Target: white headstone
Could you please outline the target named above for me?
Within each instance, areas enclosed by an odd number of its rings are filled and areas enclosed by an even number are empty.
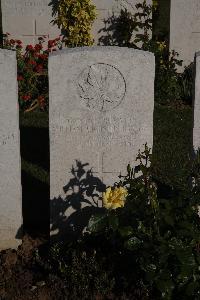
[[[180,55],[180,59],[184,60],[183,61],[183,67],[189,64],[193,61],[195,52],[200,49],[200,0],[171,0],[170,25],[170,49],[177,51]]]
[[[13,248],[17,247],[19,241],[16,237],[17,232],[22,223],[21,184],[21,174],[20,153],[19,130],[18,103],[17,80],[17,74],[16,53],[12,51],[0,49],[0,199],[0,249]]]
[[[50,0],[1,0],[2,12],[2,17],[3,33],[7,32],[11,34],[11,38],[19,39],[23,41],[24,45],[38,43],[38,37],[44,35],[50,38],[56,38],[60,33],[60,31],[55,24],[55,26],[49,23],[52,21],[52,6],[49,6]]]
[[[153,120],[154,98],[154,76],[155,70],[154,55],[148,52],[125,48],[115,47],[85,47],[68,50],[61,50],[49,57],[49,91],[50,95],[49,110],[50,134],[50,196],[52,200],[66,197],[66,192],[73,182],[77,189],[74,193],[80,195],[80,189],[84,189],[83,184],[87,185],[87,181],[80,181],[72,171],[72,166],[77,167],[77,161],[91,169],[95,177],[100,179],[105,185],[110,185],[119,180],[118,174],[126,175],[127,164],[135,165],[135,160],[139,149],[144,149],[143,144],[147,143],[151,148],[153,143]],[[79,164],[79,175],[83,171]],[[71,210],[69,206],[67,213]]]
[[[196,69],[195,88],[195,92],[194,111],[194,121],[193,138],[193,144],[194,150],[198,150],[199,147],[200,149],[200,52],[197,52],[195,62],[196,60]]]
[[[2,12],[3,33],[7,32],[11,34],[11,38],[21,39],[25,45],[31,43],[37,42],[38,37],[42,35],[46,35],[50,38],[54,38],[58,36],[60,32],[56,25],[49,24],[53,19],[52,15],[52,11],[51,0],[1,0]],[[106,20],[114,14],[115,16],[119,15],[120,10],[122,7],[126,7],[128,11],[132,12],[134,14],[136,11],[135,6],[139,1],[140,3],[143,1],[134,0],[130,1],[122,0],[94,0],[90,3],[92,3],[96,6],[97,12],[97,18],[94,23],[92,31],[95,39],[95,43],[97,44],[100,37],[106,33],[100,32],[98,31],[105,28],[104,20]],[[152,0],[147,0],[147,4],[152,4]]]

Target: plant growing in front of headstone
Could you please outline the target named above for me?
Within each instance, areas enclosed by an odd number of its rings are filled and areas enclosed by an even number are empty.
[[[41,269],[45,270],[46,273],[50,275],[57,276],[61,279],[64,284],[66,291],[70,292],[70,299],[96,299],[97,296],[105,296],[111,293],[114,285],[114,280],[112,276],[112,270],[109,270],[108,266],[106,266],[103,257],[99,260],[97,259],[95,250],[91,249],[86,245],[80,241],[68,242],[58,242],[51,245],[48,254],[43,260],[37,252],[37,262]]]
[[[85,46],[90,46],[93,44],[94,40],[91,34],[92,25],[96,17],[96,10],[95,6],[91,2],[91,0],[59,0],[57,4],[54,9],[54,13],[55,17],[53,23],[58,25],[58,27],[62,30],[63,36],[64,34],[63,41],[66,46],[70,47]]]
[[[96,248],[98,255],[106,255],[108,262],[112,261],[114,272],[118,277],[114,279],[125,288],[128,289],[136,282],[138,282],[147,289],[149,296],[153,299],[197,299],[200,295],[200,288],[199,284],[200,276],[200,254],[199,250],[200,236],[200,220],[198,214],[198,206],[200,203],[200,187],[198,182],[190,188],[186,190],[178,191],[171,189],[168,196],[162,194],[160,188],[153,180],[150,149],[145,144],[145,150],[139,153],[138,157],[139,165],[133,169],[128,165],[127,176],[121,178],[120,182],[112,188],[109,187],[103,197],[103,207],[102,212],[92,216],[89,222],[88,229],[90,233],[89,237],[94,242],[101,240],[101,244],[96,242]],[[196,170],[193,166],[193,172]]]

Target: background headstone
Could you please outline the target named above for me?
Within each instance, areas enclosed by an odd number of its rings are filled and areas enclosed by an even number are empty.
[[[119,180],[118,176],[120,172],[125,176],[128,163],[134,166],[137,153],[139,149],[144,149],[143,144],[147,143],[151,148],[153,143],[153,120],[154,98],[154,76],[155,70],[154,57],[152,53],[127,48],[113,47],[85,47],[75,49],[59,51],[49,58],[49,82],[50,94],[49,111],[50,133],[50,196],[53,203],[52,214],[57,213],[57,223],[59,223],[59,213],[66,209],[67,214],[75,210],[80,211],[85,204],[89,205],[86,199],[88,196],[95,196],[95,192],[101,191],[102,186],[100,183],[107,185],[112,185]],[[92,169],[93,177],[88,170]],[[62,203],[62,199],[70,200]],[[66,195],[71,194],[71,199]],[[82,197],[85,192],[86,196]]]
[[[50,24],[52,17],[52,8],[53,7],[49,6],[50,0],[1,0],[2,11],[2,15],[3,33],[7,32],[11,34],[11,38],[21,39],[25,44],[33,44],[38,42],[38,37],[44,35],[50,38],[55,38],[61,33],[57,26]]]
[[[12,51],[0,49],[0,199],[0,249],[13,248],[19,244],[19,240],[16,239],[16,235],[22,223],[21,184],[21,172],[20,153],[19,130],[18,103],[17,82],[17,74],[16,53]]]
[[[195,92],[194,111],[194,121],[193,138],[193,144],[194,150],[198,150],[199,147],[200,149],[200,52],[197,52],[196,55],[195,59],[196,63],[196,69],[195,88]]]
[[[53,20],[52,13],[52,5],[49,4],[55,1],[49,0],[1,0],[2,11],[2,15],[3,33],[7,32],[11,34],[10,38],[19,39],[23,41],[25,45],[31,43],[35,43],[38,41],[38,37],[44,35],[48,36],[50,38],[55,38],[61,33],[57,26],[49,23]],[[106,33],[100,32],[98,31],[105,28],[104,20],[106,20],[114,14],[115,16],[119,15],[120,9],[125,6],[129,12],[136,13],[135,4],[143,1],[135,0],[130,1],[122,0],[93,0],[94,5],[96,5],[98,16],[94,23],[92,31],[95,39],[95,44],[97,44],[100,37]],[[152,0],[147,0],[148,5],[152,3]]]
[[[180,55],[180,57],[183,61],[183,67],[189,64],[193,61],[195,52],[200,49],[200,0],[171,0],[170,26],[170,49],[177,51]]]
[[[121,9],[127,9],[127,11],[133,13],[131,14],[135,14],[137,11],[135,5],[144,1],[142,0],[134,0],[130,1],[124,0],[93,0],[93,2],[96,6],[98,15],[96,20],[95,20],[92,31],[95,39],[95,44],[98,44],[99,38],[105,35],[105,32],[101,29],[105,29],[109,27],[108,26],[107,24],[106,27],[104,22],[114,15],[115,17],[119,16]],[[152,0],[148,0],[146,1],[148,5],[152,5]]]

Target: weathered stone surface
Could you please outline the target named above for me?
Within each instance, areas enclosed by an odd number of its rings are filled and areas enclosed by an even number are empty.
[[[61,216],[64,208],[68,214],[75,210],[80,212],[86,203],[86,198],[91,200],[91,189],[94,194],[102,191],[103,184],[112,185],[117,180],[120,173],[125,174],[128,163],[135,166],[135,159],[139,149],[143,149],[143,144],[147,142],[150,147],[153,143],[153,118],[154,96],[154,54],[133,49],[114,47],[84,47],[75,49],[59,51],[49,57],[49,76],[50,98],[49,109],[50,131],[50,191],[52,207],[52,214],[58,214],[54,219],[59,220],[59,207],[61,211]],[[92,169],[93,175],[88,171]],[[67,197],[67,201],[61,201]]]
[[[17,247],[20,241],[16,239],[16,234],[22,223],[21,192],[21,176],[20,153],[19,130],[18,107],[17,79],[16,53],[12,51],[0,49],[0,199],[0,249],[5,249],[11,247]]]
[[[3,33],[9,32],[12,38],[20,39],[25,43],[38,43],[38,37],[42,35],[46,35],[50,38],[56,38],[60,34],[60,30],[58,29],[56,25],[54,26],[50,23],[52,19],[52,7],[48,4],[52,1],[48,0],[1,0],[2,12]]]
[[[195,88],[195,92],[194,111],[194,121],[193,138],[193,144],[194,150],[198,150],[196,149],[200,148],[200,52],[198,52],[197,51],[195,60],[196,62],[196,69]]]
[[[170,48],[177,51],[180,55],[180,59],[183,59],[183,66],[185,66],[192,62],[194,58],[195,52],[200,49],[200,0],[189,0],[191,1],[183,0],[171,0],[170,27]]]
[[[60,34],[60,30],[54,25],[50,24],[53,18],[52,15],[52,6],[50,5],[51,1],[49,0],[1,0],[2,12],[3,33],[9,32],[13,38],[21,39],[25,44],[30,43],[35,43],[38,41],[38,37],[42,35],[46,35],[50,38],[55,38]],[[98,16],[94,23],[92,31],[95,39],[95,43],[97,44],[100,37],[105,34],[103,31],[99,32],[100,30],[105,28],[104,20],[106,20],[114,14],[118,15],[122,7],[126,7],[129,12],[136,13],[135,4],[143,1],[132,0],[131,3],[124,0],[93,0],[93,3],[96,5]],[[153,0],[147,0],[147,4],[151,4]]]

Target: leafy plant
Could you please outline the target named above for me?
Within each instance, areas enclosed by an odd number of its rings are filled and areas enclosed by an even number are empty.
[[[64,36],[63,41],[67,47],[71,47],[82,46],[91,46],[94,41],[91,34],[92,25],[96,17],[96,11],[95,7],[90,0],[59,0],[57,5],[54,9],[54,13],[55,17],[53,23],[58,25],[59,29],[60,27]]]
[[[9,35],[8,33],[4,35],[4,39],[3,48],[9,49],[15,51],[16,51],[17,61],[17,72],[19,103],[20,108],[24,111],[28,112],[38,108],[43,111],[48,110],[48,74],[47,70],[48,60],[49,53],[58,49],[62,48],[62,43],[59,37],[54,40],[49,40],[47,46],[44,46],[46,40],[42,37],[40,37],[38,43],[34,45],[27,45],[25,48],[20,40],[9,39]]]
[[[50,249],[48,260],[48,272],[56,273],[62,278],[65,283],[66,288],[70,291],[71,297],[73,296],[76,299],[90,299],[94,299],[95,296],[99,294],[103,296],[107,294],[112,291],[114,284],[114,278],[112,277],[112,273],[104,264],[104,259],[99,260],[96,255],[96,251],[84,247],[83,243],[79,241],[77,243],[67,244],[58,243],[53,245]]]
[[[158,40],[153,37],[153,23],[152,16],[156,10],[157,12],[159,3],[155,0],[152,5],[148,5],[146,0],[141,1],[143,2],[135,4],[135,13],[131,12],[132,8],[128,11],[127,6],[122,6],[119,16],[112,16],[105,21],[105,29],[103,29],[107,34],[100,38],[99,43],[102,44],[117,46],[123,46],[152,52],[155,54],[156,64],[155,89],[155,101],[162,104],[168,103],[181,98],[181,89],[179,79],[180,76],[177,70],[177,67],[182,65],[182,60],[179,59],[179,54],[174,51],[170,51],[166,40]]]
[[[194,176],[199,169],[198,155],[194,163],[192,176],[195,177],[195,184],[190,188],[178,191],[171,189],[170,196],[166,197],[160,193],[159,186],[153,181],[150,150],[145,144],[145,150],[139,153],[137,159],[140,163],[136,168],[127,167],[127,176],[122,177],[118,185],[127,190],[128,194],[125,201],[125,205],[115,209],[104,209],[101,214],[95,215],[90,218],[88,229],[90,233],[90,238],[105,240],[102,244],[110,250],[106,259],[114,261],[115,271],[119,276],[125,280],[124,286],[129,287],[135,282],[140,282],[147,290],[150,296],[154,299],[197,299],[200,295],[200,288],[199,284],[200,276],[200,255],[199,251],[200,235],[200,220],[198,214],[198,206],[200,203],[200,196],[199,175]],[[103,251],[100,246],[98,251]]]
[[[180,76],[179,79],[179,83],[181,91],[181,99],[182,99],[187,103],[192,104],[193,95],[195,78],[195,72],[194,63],[192,63],[186,67],[185,68],[183,72]]]

